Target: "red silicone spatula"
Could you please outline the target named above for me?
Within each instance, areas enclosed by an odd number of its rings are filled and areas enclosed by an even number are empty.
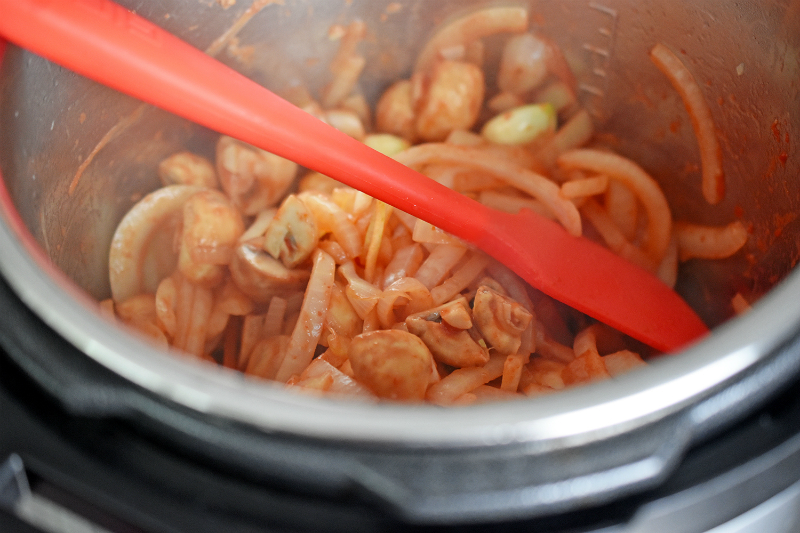
[[[422,219],[473,244],[510,267],[533,286],[555,298],[662,351],[673,351],[707,333],[707,327],[678,295],[652,275],[586,239],[569,235],[562,227],[527,210],[515,215],[494,211],[439,184],[330,127],[153,24],[107,0],[0,0],[0,35],[18,45],[85,76],[209,128],[244,141],[316,170]]]

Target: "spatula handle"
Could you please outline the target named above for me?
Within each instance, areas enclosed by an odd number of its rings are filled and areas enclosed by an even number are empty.
[[[482,232],[485,208],[366,146],[317,119],[152,23],[108,0],[0,0],[0,35],[20,46],[96,81],[221,133],[229,135],[318,171],[431,223],[468,241],[474,241]]]
[[[149,22],[107,0],[0,0],[0,35],[18,45],[99,82],[202,125],[264,149],[343,182],[472,243],[509,265],[532,285],[564,301],[582,303],[587,291],[581,279],[591,274],[597,278],[595,285],[604,288],[584,311],[597,318],[622,327],[623,331],[663,349],[675,348],[703,333],[705,327],[680,298],[648,273],[603,250],[591,248],[581,259],[562,246],[555,261],[537,262],[531,242],[545,242],[545,236],[562,245],[571,241],[564,229],[527,212],[528,222],[519,217],[500,217],[496,212],[435,182],[338,131]],[[607,296],[616,289],[604,283],[600,270],[622,278],[631,277],[641,280],[647,288],[637,295],[644,303],[640,312]],[[669,302],[678,335],[668,338],[657,331],[643,331],[642,322],[659,323],[664,303]],[[587,262],[583,271],[576,271],[568,283],[562,281],[564,264],[578,260]],[[633,312],[644,317],[633,329],[625,328]]]

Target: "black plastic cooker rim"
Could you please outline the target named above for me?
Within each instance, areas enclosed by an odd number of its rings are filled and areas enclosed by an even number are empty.
[[[122,524],[121,531],[214,531],[223,526],[226,531],[456,531],[452,525],[424,526],[407,521],[407,517],[348,487],[326,488],[310,493],[289,477],[283,485],[265,477],[250,476],[183,444],[125,417],[68,413],[68,405],[50,395],[13,357],[6,357],[9,352],[0,354],[0,396],[7,418],[1,423],[18,429],[0,436],[0,463],[8,462],[7,452],[21,457],[30,476],[44,487],[43,494],[70,503],[65,494],[94,503],[95,518],[112,526]],[[528,531],[535,527],[537,531],[650,531],[706,531],[684,527],[712,527],[735,516],[796,482],[800,468],[800,379],[775,391],[775,397],[745,418],[695,444],[667,478],[656,487],[600,504],[528,519],[487,518],[455,529],[473,531]],[[707,488],[727,476],[742,500],[726,497],[727,507],[711,513],[709,505],[722,497]],[[687,522],[664,511],[690,511],[707,510]],[[0,523],[23,526],[0,512]],[[755,491],[744,483],[758,480]],[[5,347],[9,340],[4,327],[2,342]],[[235,438],[237,428],[231,428],[231,438]],[[706,492],[708,500],[696,499]],[[53,335],[43,331],[41,337]]]
[[[672,436],[677,440],[667,442],[663,457],[642,457],[642,462],[604,469],[552,481],[521,478],[515,486],[491,481],[474,487],[462,485],[460,491],[450,484],[428,493],[415,480],[426,468],[438,464],[439,474],[452,475],[456,470],[484,464],[514,468],[536,467],[540,462],[526,463],[525,450],[506,446],[451,452],[377,448],[260,431],[244,424],[201,413],[163,399],[127,381],[88,358],[44,324],[41,319],[21,302],[5,282],[0,285],[0,307],[4,307],[4,315],[13,318],[0,324],[0,344],[25,375],[68,413],[81,419],[122,421],[164,446],[212,468],[249,480],[318,497],[340,499],[352,494],[402,520],[420,524],[476,523],[528,519],[597,507],[656,489],[680,467],[685,450],[694,442],[710,439],[754,412],[780,392],[797,374],[800,337],[795,337],[772,357],[769,363],[701,404],[684,416],[708,419],[705,432]],[[602,454],[615,446],[636,446],[636,437],[612,438],[581,452]],[[679,426],[669,419],[665,427],[652,426],[655,438],[665,438]],[[663,460],[656,470],[646,470],[648,462]],[[568,490],[589,483],[591,489]],[[647,475],[636,477],[636,471],[644,468]],[[772,384],[770,389],[759,388],[762,383]],[[742,401],[742,395],[751,395],[748,401]]]

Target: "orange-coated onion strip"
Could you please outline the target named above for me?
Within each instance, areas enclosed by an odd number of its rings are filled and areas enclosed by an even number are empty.
[[[711,204],[716,204],[722,200],[725,192],[725,183],[722,162],[722,152],[716,133],[716,129],[710,109],[697,81],[681,60],[668,48],[660,43],[654,46],[650,53],[652,61],[668,78],[680,95],[689,114],[696,137],[699,145],[702,169],[702,193],[707,202]]]
[[[415,70],[419,71],[426,70],[440,55],[441,51],[458,46],[465,46],[471,42],[493,34],[508,32],[524,32],[528,26],[528,13],[526,9],[521,7],[494,7],[480,10],[457,19],[440,28],[426,44],[418,57]]]

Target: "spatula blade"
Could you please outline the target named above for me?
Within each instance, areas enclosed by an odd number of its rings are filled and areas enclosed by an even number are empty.
[[[648,271],[616,255],[607,249],[583,237],[568,236],[563,228],[554,222],[524,209],[519,214],[496,213],[488,220],[487,237],[479,246],[505,264],[533,286],[546,294],[663,352],[676,351],[706,335],[709,330],[700,318],[676,292]]]

